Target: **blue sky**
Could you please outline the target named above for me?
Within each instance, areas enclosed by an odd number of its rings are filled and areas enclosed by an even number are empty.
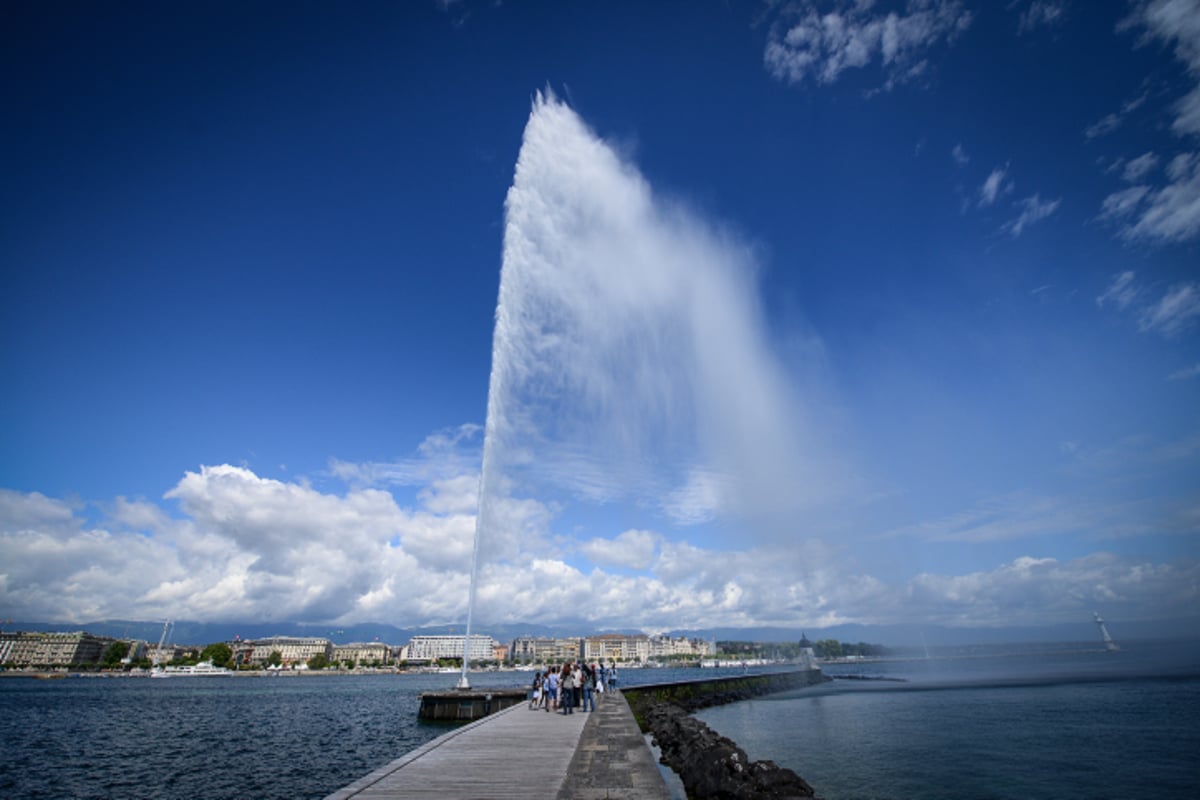
[[[76,621],[110,617],[450,624],[463,619],[491,376],[495,505],[483,546],[480,618],[646,628],[913,622],[974,626],[1076,622],[1094,609],[1126,621],[1196,616],[1200,594],[1200,2],[1059,2],[458,3],[271,4],[16,5],[3,32],[4,175],[1,187],[0,618]],[[502,270],[515,323],[493,342]]]

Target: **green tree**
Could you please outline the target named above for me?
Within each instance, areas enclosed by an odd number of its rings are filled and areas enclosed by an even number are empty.
[[[226,644],[221,642],[210,644],[205,647],[200,654],[200,660],[205,661],[210,660],[216,666],[231,666],[232,656],[232,649]]]
[[[128,642],[120,641],[115,641],[106,649],[101,662],[108,667],[116,667],[128,654],[130,646]]]
[[[283,658],[281,652],[277,650],[273,650],[268,657],[267,662],[270,666],[278,667],[282,664]]]
[[[323,654],[317,654],[312,657],[306,662],[309,669],[314,670],[324,670],[328,665],[328,658]]]

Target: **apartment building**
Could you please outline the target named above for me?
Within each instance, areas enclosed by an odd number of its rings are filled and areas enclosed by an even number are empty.
[[[464,650],[465,636],[455,635],[422,635],[412,637],[409,643],[405,646],[403,659],[417,661],[429,661],[441,658],[462,658]],[[471,638],[469,658],[473,660],[489,660],[493,658],[493,652],[497,642],[490,636],[473,634]]]
[[[94,664],[100,661],[106,649],[115,640],[105,637],[97,637],[85,632],[17,632],[0,632],[0,664],[11,663],[20,666],[66,666],[74,664]]]
[[[356,643],[344,645],[334,645],[333,650],[333,660],[337,662],[352,661],[358,666],[385,665],[391,663],[393,654],[389,646],[380,642]]]
[[[519,663],[547,664],[579,659],[582,650],[582,640],[577,637],[562,638],[544,637],[519,637],[514,640],[510,649],[512,660]]]
[[[257,664],[267,664],[272,652],[278,651],[282,657],[282,665],[287,666],[301,664],[318,655],[322,655],[327,659],[333,659],[333,646],[330,640],[318,637],[299,637],[275,636],[237,644],[250,649],[249,662]]]

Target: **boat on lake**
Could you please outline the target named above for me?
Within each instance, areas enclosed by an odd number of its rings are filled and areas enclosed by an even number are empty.
[[[178,666],[168,666],[154,670],[151,674],[151,678],[216,676],[235,674],[231,670],[221,667],[214,666],[211,660],[200,662],[194,665]]]

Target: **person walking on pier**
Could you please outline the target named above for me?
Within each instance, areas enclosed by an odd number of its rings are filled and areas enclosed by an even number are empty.
[[[554,709],[557,709],[558,703],[558,683],[557,666],[549,669],[547,676],[544,680],[545,704],[545,708],[548,713],[552,710],[552,704]]]
[[[595,681],[594,671],[584,664],[583,669],[583,695],[582,712],[595,711],[594,693]]]
[[[569,665],[564,667],[560,683],[561,704],[563,708],[563,715],[573,714],[574,686],[574,677]]]
[[[539,670],[534,676],[529,708],[533,710],[537,709],[541,704],[543,700],[543,675]]]

